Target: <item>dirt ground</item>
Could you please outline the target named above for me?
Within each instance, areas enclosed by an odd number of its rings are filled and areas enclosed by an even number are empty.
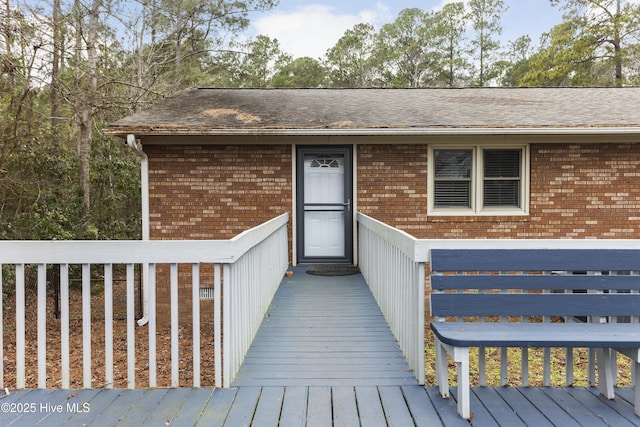
[[[82,372],[83,360],[83,341],[81,311],[81,291],[70,289],[70,388],[83,388],[83,376]],[[92,296],[92,310],[97,309],[95,318],[92,311],[91,348],[92,388],[105,388],[105,329],[104,317],[100,308],[104,306],[103,294]],[[50,295],[47,300],[47,388],[61,388],[61,359],[60,320],[55,317],[54,297]],[[26,388],[37,388],[37,307],[35,291],[27,291],[25,338],[26,344]],[[5,298],[3,317],[4,346],[3,351],[4,377],[4,388],[15,388],[16,365],[15,358],[15,298]],[[126,320],[116,318],[113,323],[114,365],[114,388],[127,388],[127,359]],[[171,387],[171,359],[170,328],[159,325],[156,332],[157,383],[157,387]],[[193,386],[192,328],[190,324],[179,326],[179,386]],[[202,322],[201,327],[201,387],[214,387],[214,372],[213,323]],[[144,388],[149,386],[148,367],[148,327],[136,325],[135,333],[136,361],[136,388]]]

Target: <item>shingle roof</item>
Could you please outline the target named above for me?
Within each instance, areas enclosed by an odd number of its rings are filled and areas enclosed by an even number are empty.
[[[485,128],[506,129],[549,128],[640,128],[640,88],[478,88],[456,89],[216,89],[200,88],[186,90],[149,108],[113,123],[104,131],[117,135],[133,134],[140,135],[221,134],[238,133],[247,134],[304,132],[321,134],[346,132],[366,134],[381,130],[411,130],[418,133],[435,129],[466,129]]]

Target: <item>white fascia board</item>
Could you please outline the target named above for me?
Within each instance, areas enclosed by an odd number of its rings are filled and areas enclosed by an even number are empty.
[[[470,136],[479,135],[601,135],[640,135],[640,127],[610,127],[531,127],[509,128],[492,127],[482,128],[477,127],[461,128],[370,128],[348,129],[216,129],[195,131],[187,129],[180,129],[164,132],[160,129],[146,133],[138,133],[138,135],[159,136],[200,135],[213,136],[217,135],[224,136],[447,136],[466,135]]]

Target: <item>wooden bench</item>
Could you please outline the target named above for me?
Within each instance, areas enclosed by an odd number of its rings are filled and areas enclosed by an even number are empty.
[[[442,397],[449,397],[447,353],[456,362],[458,374],[457,405],[459,414],[464,418],[470,418],[469,347],[522,347],[524,352],[530,347],[594,348],[597,362],[600,393],[613,400],[616,374],[616,351],[631,358],[634,379],[640,375],[640,326],[637,322],[640,315],[640,250],[433,250],[431,252],[431,315],[435,317],[430,326],[435,335],[436,355],[436,376]],[[640,391],[636,385],[634,395],[635,413],[640,416]]]

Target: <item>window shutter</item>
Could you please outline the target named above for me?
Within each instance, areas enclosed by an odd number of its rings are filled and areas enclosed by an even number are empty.
[[[470,187],[470,182],[438,181],[435,184],[435,195],[434,202],[436,207],[470,207],[471,194]]]
[[[471,194],[472,150],[434,150],[435,163],[434,178],[434,207],[462,207],[471,208]]]
[[[484,172],[483,203],[485,207],[507,206],[520,207],[521,201],[520,193],[521,171],[521,150],[484,150],[483,159]]]

